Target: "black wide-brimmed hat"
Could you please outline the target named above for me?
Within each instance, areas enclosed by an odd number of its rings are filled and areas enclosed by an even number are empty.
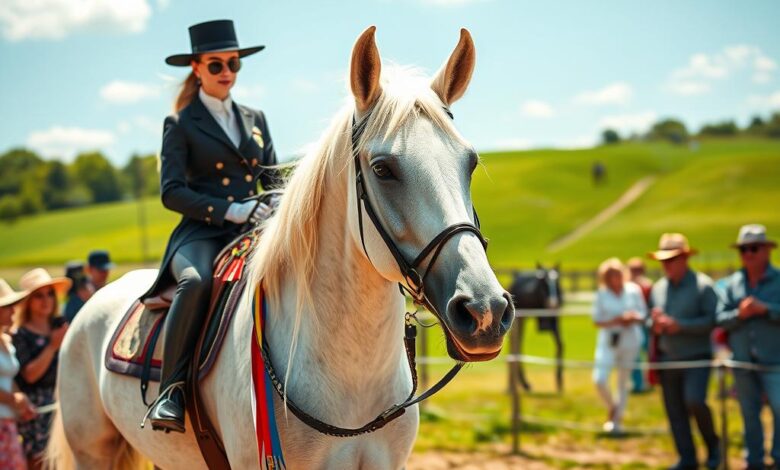
[[[211,52],[216,52],[237,51],[240,58],[244,57],[260,51],[266,47],[263,45],[240,49],[232,20],[215,20],[197,24],[189,27],[189,32],[192,52],[188,54],[179,54],[170,56],[165,59],[166,64],[177,66],[189,66],[195,56],[201,54]]]

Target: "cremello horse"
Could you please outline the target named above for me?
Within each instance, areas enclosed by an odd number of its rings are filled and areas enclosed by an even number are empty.
[[[303,158],[290,181],[276,216],[271,219],[250,264],[250,280],[263,282],[269,301],[267,335],[277,369],[285,376],[287,396],[312,415],[337,426],[358,427],[409,394],[411,381],[402,343],[405,301],[396,284],[403,281],[397,264],[373,224],[364,219],[366,253],[361,245],[351,142],[352,118],[368,120],[357,145],[369,196],[381,222],[407,259],[413,259],[445,226],[472,221],[471,174],[479,162],[476,152],[458,133],[445,109],[466,92],[476,58],[470,34],[464,29],[452,55],[432,82],[405,68],[382,71],[372,26],[359,37],[353,49],[350,76],[352,98],[322,137],[317,148]],[[155,280],[155,270],[133,271],[98,292],[73,322],[60,352],[58,391],[60,409],[53,425],[48,459],[58,467],[91,470],[135,467],[143,456],[161,468],[195,470],[205,467],[192,432],[164,434],[138,426],[146,410],[139,397],[139,380],[106,371],[103,360],[109,338],[127,307]],[[451,355],[460,360],[488,359],[497,355],[513,315],[510,299],[493,274],[480,241],[473,233],[462,232],[447,240],[426,281],[426,295],[441,315]],[[275,396],[277,417],[285,456],[289,469],[395,469],[404,467],[419,427],[416,407],[375,433],[349,438],[323,436],[286,412],[282,401]],[[250,400],[251,309],[248,297],[239,307],[216,365],[202,385],[208,411],[222,438],[232,469],[257,468],[257,460]]]

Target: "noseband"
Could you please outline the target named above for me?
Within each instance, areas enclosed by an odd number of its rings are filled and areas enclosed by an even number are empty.
[[[364,208],[370,219],[397,263],[406,283],[398,283],[402,294],[408,292],[416,304],[426,307],[441,321],[441,316],[425,294],[425,280],[447,241],[455,235],[462,232],[470,232],[476,235],[486,250],[487,241],[480,232],[476,210],[472,208],[475,223],[461,222],[446,227],[426,245],[411,263],[407,262],[401,251],[381,223],[371,203],[367,192],[359,157],[357,143],[365,129],[369,114],[357,123],[354,115],[352,120],[351,147],[355,166],[359,231],[364,252],[370,260],[365,244],[362,213]],[[284,385],[277,375],[272,365],[268,344],[264,338],[262,351],[263,361],[275,390],[293,414],[305,424],[323,434],[338,437],[351,437],[376,431],[404,414],[407,408],[428,398],[440,390],[454,378],[463,366],[463,362],[458,361],[437,383],[419,395],[415,396],[418,384],[416,365],[416,344],[417,326],[412,322],[415,314],[405,313],[405,326],[404,345],[412,379],[412,389],[406,400],[387,409],[371,421],[358,428],[344,428],[326,423],[305,412],[291,400],[284,396]],[[431,258],[421,276],[419,272],[421,264],[430,254]],[[443,328],[448,335],[446,325],[442,321]],[[451,119],[453,115],[445,108]]]

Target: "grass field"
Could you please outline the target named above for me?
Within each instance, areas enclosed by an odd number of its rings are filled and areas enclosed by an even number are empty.
[[[654,247],[661,231],[682,230],[689,234],[692,243],[704,251],[698,261],[720,267],[735,261],[727,247],[740,224],[752,221],[764,222],[772,233],[780,233],[780,185],[780,141],[740,139],[702,141],[697,149],[660,143],[630,143],[584,150],[542,150],[483,154],[484,166],[475,173],[473,192],[485,233],[491,240],[489,255],[494,266],[529,266],[537,260],[562,262],[565,267],[592,268],[605,258],[614,255],[624,257],[643,253]],[[57,265],[74,258],[83,258],[90,249],[100,247],[108,249],[119,263],[142,263],[141,232],[139,228],[139,202],[123,202],[80,209],[59,211],[26,218],[3,226],[0,232],[0,266]],[[559,253],[548,252],[547,246],[589,219],[616,199],[636,181],[648,175],[656,175],[656,182],[642,197],[613,219]],[[169,234],[178,219],[177,215],[164,209],[156,198],[142,201],[146,211],[149,261],[155,262],[161,256]],[[590,178],[590,167],[597,159],[607,166],[608,176],[605,184],[594,186]]]

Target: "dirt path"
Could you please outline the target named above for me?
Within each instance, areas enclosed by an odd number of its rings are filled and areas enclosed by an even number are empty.
[[[566,247],[592,231],[599,226],[613,217],[640,197],[655,181],[655,176],[648,176],[641,179],[635,183],[613,203],[595,216],[569,233],[551,243],[548,247],[549,252],[556,252]]]

